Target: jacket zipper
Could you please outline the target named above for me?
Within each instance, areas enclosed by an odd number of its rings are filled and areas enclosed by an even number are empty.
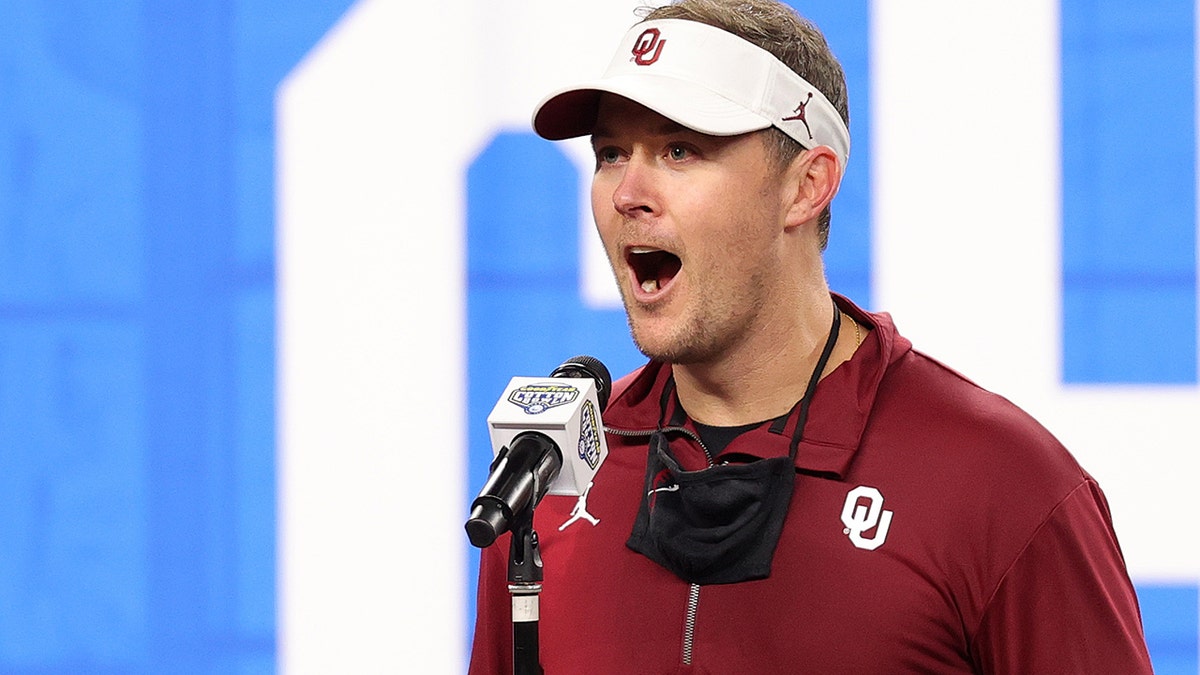
[[[685,619],[682,654],[682,664],[690,666],[692,663],[696,617],[698,608],[700,589],[700,584],[691,584],[689,591],[689,595]]]
[[[701,585],[692,583],[689,588],[689,595],[686,609],[681,658],[682,664],[688,666],[692,665],[693,657],[695,630],[700,591]],[[697,434],[683,427],[676,426],[662,428],[657,431],[677,431],[693,439],[702,449],[705,455],[709,467],[714,466],[714,461],[711,453]],[[656,430],[643,431],[616,429],[605,427],[605,432],[624,437],[649,436]]]
[[[648,436],[652,434],[656,431],[669,432],[678,432],[692,439],[700,446],[704,453],[709,467],[715,466],[715,463],[710,451],[696,433],[682,426],[670,426],[657,429],[643,430],[633,430],[619,429],[605,426],[603,431],[617,436],[630,437]]]

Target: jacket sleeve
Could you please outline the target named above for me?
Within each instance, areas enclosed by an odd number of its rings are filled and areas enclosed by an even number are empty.
[[[507,557],[510,535],[504,534],[494,543],[481,551],[480,570],[478,583],[476,620],[469,669],[469,675],[509,675],[512,671],[512,631],[511,598],[507,590]]]
[[[1152,673],[1137,601],[1111,522],[1108,505],[1098,485],[1089,478],[1069,494],[1044,521],[1009,568],[988,603],[972,643],[972,654],[982,673],[999,675],[1050,673],[1104,675],[1136,675]]]

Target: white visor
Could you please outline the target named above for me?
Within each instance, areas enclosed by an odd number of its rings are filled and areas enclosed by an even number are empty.
[[[554,92],[541,101],[534,112],[533,127],[539,135],[552,141],[592,134],[601,91],[626,97],[694,131],[726,137],[776,126],[806,149],[824,145],[834,150],[844,171],[849,156],[850,136],[843,119],[825,95],[768,52],[724,30],[691,20],[670,19],[641,22],[629,30],[602,77]]]

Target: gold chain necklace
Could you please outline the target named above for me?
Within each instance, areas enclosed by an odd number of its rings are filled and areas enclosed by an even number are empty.
[[[859,324],[853,318],[848,315],[845,316],[854,324],[855,334],[856,348],[861,345],[861,336]]]

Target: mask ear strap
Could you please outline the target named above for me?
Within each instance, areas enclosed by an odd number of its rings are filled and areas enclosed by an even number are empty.
[[[682,406],[676,401],[672,400],[674,396],[676,388],[673,373],[668,375],[661,394],[660,395],[660,413],[658,423],[658,429],[662,429],[665,426],[674,426],[683,424]],[[668,408],[672,408],[670,418],[668,418]]]
[[[828,337],[820,357],[811,375],[803,398],[800,405],[800,411],[789,449],[789,458],[794,462],[806,423],[812,398],[821,375],[827,365],[839,335],[841,314],[836,302],[833,305],[833,318]]]

